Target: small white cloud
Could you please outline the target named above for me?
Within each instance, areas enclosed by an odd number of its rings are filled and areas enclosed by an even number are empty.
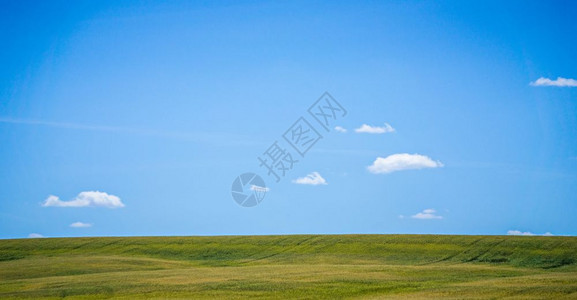
[[[47,207],[53,206],[56,207],[94,207],[98,206],[110,208],[117,208],[126,206],[122,202],[119,197],[102,192],[96,191],[86,191],[82,192],[72,200],[68,201],[62,201],[56,196],[51,195],[43,202],[42,206]]]
[[[250,188],[250,190],[260,192],[266,192],[270,191],[270,188],[266,187],[263,187],[255,185],[251,185]]]
[[[292,181],[292,182],[297,184],[316,185],[326,185],[328,184],[324,178],[317,172],[313,172],[302,178],[298,178]]]
[[[390,124],[386,123],[383,127],[373,126],[369,126],[371,125],[364,124],[360,127],[356,129],[355,130],[356,133],[365,133],[378,134],[394,132],[395,130]]]
[[[507,233],[507,235],[516,235],[529,236],[533,236],[536,234],[529,232],[522,232],[518,230],[509,230]]]
[[[426,209],[410,217],[416,219],[441,219],[444,217],[435,214],[436,212],[436,210],[432,209]]]
[[[79,222],[75,222],[75,223],[70,224],[70,227],[77,228],[85,228],[92,227],[92,224],[88,223]]]
[[[374,161],[372,165],[367,167],[370,172],[376,174],[389,173],[397,171],[414,169],[433,168],[443,167],[444,165],[439,161],[434,161],[430,158],[426,156],[417,154],[400,153],[391,155],[385,158],[379,157]]]
[[[334,129],[338,132],[344,133],[348,132],[346,131],[348,130],[340,126],[336,126]]]
[[[535,234],[531,232],[524,232],[517,230],[509,230],[507,233],[507,235],[524,236],[535,236],[540,234]],[[553,236],[553,234],[549,232],[544,233],[546,234],[542,234],[542,236]]]
[[[530,83],[530,85],[535,86],[547,86],[566,87],[577,87],[577,80],[559,77],[555,80],[552,80],[548,78],[541,77],[535,81]]]
[[[399,219],[403,219],[406,217],[403,215],[399,215],[399,217],[398,215]]]
[[[28,238],[43,238],[44,236],[42,234],[34,233],[30,233],[28,236]]]

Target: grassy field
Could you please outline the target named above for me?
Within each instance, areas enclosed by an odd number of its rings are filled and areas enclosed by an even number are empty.
[[[86,299],[117,298],[242,298],[251,297],[274,298],[493,298],[557,298],[577,299],[577,237],[569,237],[395,235],[294,235],[286,236],[174,237],[85,238],[65,238],[0,240],[0,298],[60,298],[65,297]]]

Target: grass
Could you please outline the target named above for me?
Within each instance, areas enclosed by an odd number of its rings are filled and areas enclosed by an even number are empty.
[[[18,298],[51,299],[66,297],[84,299],[119,298],[243,298],[250,297],[273,298],[507,298],[577,298],[577,237],[459,236],[416,235],[295,235],[289,236],[171,237],[65,238],[0,240],[0,299]]]

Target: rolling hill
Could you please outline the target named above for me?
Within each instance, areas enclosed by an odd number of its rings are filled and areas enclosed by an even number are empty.
[[[86,299],[115,298],[238,298],[253,297],[276,298],[345,298],[349,297],[370,298],[503,298],[577,298],[577,237],[408,235],[290,235],[284,236],[153,237],[56,238],[0,240],[0,298],[59,298],[66,297]]]

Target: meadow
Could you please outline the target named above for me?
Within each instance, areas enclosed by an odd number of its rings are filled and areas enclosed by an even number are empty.
[[[123,299],[146,298],[221,298],[232,299],[253,297],[266,298],[459,298],[496,298],[577,299],[577,237],[509,236],[394,235],[290,235],[284,236],[153,237],[52,238],[0,240],[0,299],[20,298],[49,299],[63,298],[84,299],[118,298]]]

